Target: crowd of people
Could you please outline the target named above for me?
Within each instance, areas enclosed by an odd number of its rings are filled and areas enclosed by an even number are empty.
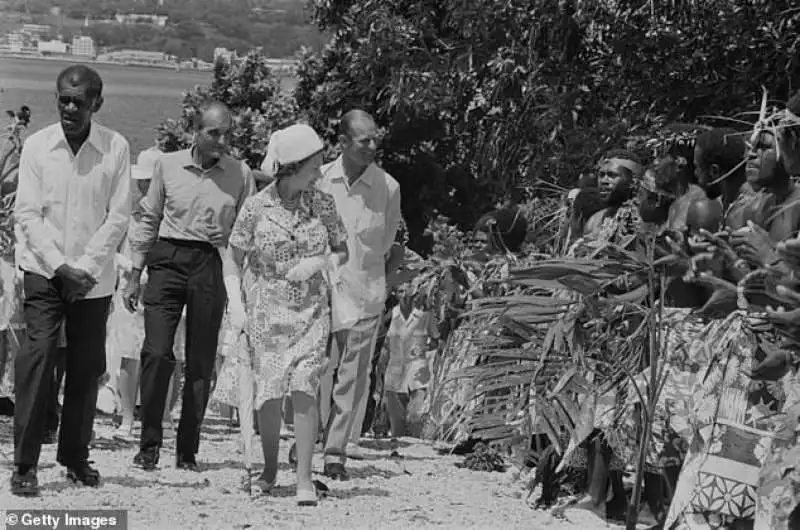
[[[42,444],[58,442],[57,458],[74,482],[97,487],[101,476],[88,459],[99,389],[108,383],[123,418],[115,437],[133,437],[138,395],[141,424],[139,450],[131,464],[149,471],[158,469],[165,437],[176,436],[175,467],[197,471],[201,428],[212,393],[238,409],[234,383],[221,383],[233,362],[245,362],[253,377],[253,409],[265,463],[257,484],[264,493],[275,487],[282,422],[294,427],[298,504],[318,503],[311,462],[315,449],[324,452],[324,476],[344,481],[364,426],[372,421],[376,388],[382,389],[392,437],[405,436],[408,404],[425,392],[432,352],[449,330],[421,294],[396,274],[408,258],[398,183],[374,162],[379,137],[374,119],[361,109],[344,114],[339,129],[340,157],[324,165],[322,140],[310,126],[297,124],[273,133],[259,172],[228,154],[232,115],[221,102],[208,101],[194,114],[192,147],[174,153],[145,150],[132,167],[127,140],[91,119],[103,104],[101,79],[93,69],[80,65],[67,68],[57,78],[57,105],[61,120],[21,141],[15,208],[15,245],[2,259],[4,318],[0,379],[9,393],[9,372],[13,372],[15,467],[11,482],[14,495],[38,494],[37,467]],[[669,278],[659,295],[661,325],[670,330],[660,363],[667,365],[646,460],[645,499],[663,528],[797,528],[800,522],[796,450],[800,397],[796,380],[800,257],[800,190],[791,177],[800,173],[800,98],[798,94],[775,116],[762,115],[753,132],[704,128],[687,144],[677,143],[649,164],[632,149],[611,149],[566,197],[563,252],[573,259],[595,254],[604,243],[630,248],[645,226],[660,242],[659,270]],[[578,487],[611,518],[624,518],[629,501],[622,479],[639,443],[635,397],[612,405],[630,410],[627,429],[596,407],[594,429],[564,461],[552,452],[538,463],[558,488],[556,467],[572,470]],[[489,252],[521,265],[529,225],[521,208],[513,205],[484,216],[476,227]],[[180,420],[175,434],[171,410],[181,402]],[[377,363],[384,340],[389,356]],[[56,401],[63,377],[63,406]]]
[[[656,285],[660,319],[666,342],[658,362],[667,367],[653,417],[649,418],[652,433],[646,454],[644,496],[661,529],[800,529],[797,465],[798,385],[797,377],[797,274],[800,221],[800,190],[792,178],[800,168],[800,93],[789,101],[787,108],[768,117],[764,112],[752,131],[700,128],[690,143],[674,142],[648,165],[633,151],[613,150],[604,154],[596,166],[567,197],[568,213],[563,232],[569,243],[567,256],[601,258],[606,243],[633,251],[646,233],[657,238],[656,268],[667,278],[663,292]],[[609,519],[626,519],[630,499],[622,479],[636,461],[641,438],[640,399],[632,390],[625,399],[616,394],[592,406],[594,429],[581,438],[579,447],[564,461],[551,449],[540,461],[546,499],[552,501],[565,483],[587,495],[587,503],[604,510]],[[639,377],[648,380],[649,367]]]
[[[131,464],[148,472],[158,469],[165,437],[175,436],[175,467],[202,472],[200,432],[214,387],[231,360],[245,360],[252,375],[254,420],[263,445],[264,469],[256,483],[265,494],[276,485],[279,443],[283,420],[294,426],[298,505],[316,505],[318,493],[312,477],[312,457],[319,439],[324,457],[324,475],[335,480],[348,480],[347,459],[361,434],[374,385],[375,346],[388,336],[392,432],[402,437],[405,395],[420,388],[431,317],[403,296],[387,333],[387,297],[407,254],[399,184],[375,163],[379,132],[371,115],[357,108],[342,116],[339,139],[340,157],[323,165],[323,142],[311,127],[299,123],[273,133],[259,171],[228,154],[233,122],[229,109],[217,100],[203,103],[192,118],[193,141],[189,148],[172,153],[144,150],[132,166],[129,144],[122,135],[92,120],[103,104],[103,83],[97,72],[82,64],[63,69],[56,81],[59,121],[21,140],[14,210],[15,243],[4,261],[11,273],[2,298],[18,321],[19,349],[4,347],[0,369],[14,413],[14,465],[10,492],[23,496],[39,494],[37,472],[42,444],[57,443],[57,459],[74,483],[98,487],[101,476],[89,459],[96,408],[119,412],[122,420],[113,437],[131,438],[137,411],[141,421],[139,449]],[[174,433],[171,410],[180,400],[180,420]],[[219,400],[237,408],[241,403],[222,392]],[[104,390],[111,389],[113,405],[104,404]],[[63,377],[63,404],[58,399]]]

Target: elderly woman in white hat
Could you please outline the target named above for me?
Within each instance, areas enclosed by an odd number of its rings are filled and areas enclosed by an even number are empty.
[[[316,397],[330,331],[329,286],[325,273],[347,260],[346,232],[332,197],[318,190],[314,185],[321,175],[323,143],[313,129],[307,125],[297,124],[274,133],[271,137],[262,171],[275,180],[245,202],[234,226],[224,264],[230,326],[234,333],[246,332],[256,385],[255,402],[265,464],[264,470],[256,485],[263,491],[269,491],[276,484],[282,402],[285,395],[291,395],[297,444],[297,500],[299,505],[317,505],[317,495],[311,472],[313,449],[317,436],[317,414]],[[245,262],[247,267],[243,277],[242,269]]]
[[[121,411],[122,421],[114,436],[123,439],[132,439],[133,433],[134,412],[137,402],[140,354],[144,335],[144,318],[141,310],[134,314],[125,309],[122,295],[131,273],[132,264],[129,257],[129,247],[127,237],[121,245],[117,257],[118,286],[115,294],[113,311],[108,320],[107,340],[108,364],[110,373],[115,375],[118,367],[118,377],[111,377],[111,386],[116,389]],[[140,152],[136,164],[131,166],[131,174],[139,194],[134,196],[134,205],[132,211],[132,217],[137,220],[141,212],[139,206],[141,198],[146,195],[152,176],[155,163],[161,153],[155,147]],[[170,388],[168,404],[164,411],[163,426],[166,438],[174,436],[174,428],[171,412],[178,394],[174,389],[176,379],[174,374]],[[184,332],[180,327],[176,333],[175,353],[177,360],[175,374],[180,374],[183,349],[180,344]]]

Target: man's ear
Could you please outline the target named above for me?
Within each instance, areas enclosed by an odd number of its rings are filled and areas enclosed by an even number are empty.
[[[102,95],[100,95],[93,99],[92,112],[95,113],[99,111],[103,104],[104,100]]]
[[[349,141],[349,140],[348,136],[344,134],[340,134],[338,137],[339,145],[343,147],[347,145]]]

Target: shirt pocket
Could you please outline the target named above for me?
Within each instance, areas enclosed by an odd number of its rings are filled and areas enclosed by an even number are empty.
[[[73,181],[69,183],[70,188],[68,198],[71,215],[82,221],[84,231],[90,234],[94,233],[105,220],[109,209],[109,203],[116,167],[107,165],[103,163],[98,163],[87,171],[79,171],[77,175],[73,175]]]
[[[237,215],[236,204],[235,200],[231,197],[226,195],[220,199],[218,207],[220,228],[226,233],[232,230]]]
[[[368,212],[358,218],[355,231],[356,241],[361,251],[365,265],[372,265],[384,262],[384,253],[386,225],[386,218],[385,214],[378,212]]]
[[[65,163],[69,164],[68,159],[66,162],[60,158],[52,156],[43,161],[42,166],[41,192],[42,210],[42,215],[46,216],[55,209],[62,209],[66,203],[67,187],[71,184],[67,172],[59,170],[52,170],[49,168],[63,168]]]

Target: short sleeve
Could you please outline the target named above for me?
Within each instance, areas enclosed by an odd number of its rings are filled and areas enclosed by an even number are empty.
[[[336,206],[334,198],[329,194],[319,191],[315,197],[315,213],[320,219],[328,231],[329,244],[331,248],[338,248],[342,243],[347,241],[347,236],[346,229]]]
[[[254,246],[256,221],[258,208],[258,200],[257,196],[251,196],[246,199],[237,217],[233,227],[229,241],[230,245],[238,249],[246,252],[252,250]]]

